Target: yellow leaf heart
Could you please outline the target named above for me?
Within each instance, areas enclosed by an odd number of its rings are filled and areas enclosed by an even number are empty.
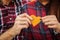
[[[33,15],[30,16],[34,19],[31,21],[31,22],[34,28],[37,24],[39,24],[41,20],[39,19],[41,19],[40,16],[37,16],[37,17]]]

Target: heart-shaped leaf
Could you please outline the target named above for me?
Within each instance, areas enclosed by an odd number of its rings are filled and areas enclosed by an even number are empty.
[[[40,16],[35,17],[37,16],[34,15],[31,15],[31,16],[33,19],[31,22],[34,28],[37,24],[39,24],[41,20]]]

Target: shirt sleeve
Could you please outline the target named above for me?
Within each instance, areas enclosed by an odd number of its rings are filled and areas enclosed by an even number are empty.
[[[2,20],[1,17],[2,19],[1,15],[2,16],[0,11],[0,33],[1,35],[2,24]]]
[[[1,25],[1,14],[0,16],[0,27]]]
[[[58,33],[58,31],[57,33],[54,29],[54,34],[57,35]]]
[[[27,11],[28,8],[26,3],[22,8],[22,13],[28,13],[28,9]]]

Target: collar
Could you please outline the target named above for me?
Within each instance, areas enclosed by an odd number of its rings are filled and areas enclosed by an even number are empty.
[[[38,1],[36,3],[37,8],[38,7],[49,7],[49,6],[51,2],[51,1],[46,5],[45,6],[41,3]]]
[[[37,0],[36,5],[37,7],[41,7],[42,6],[40,2],[38,1]]]

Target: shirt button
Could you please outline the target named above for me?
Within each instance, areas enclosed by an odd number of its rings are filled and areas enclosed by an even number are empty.
[[[12,18],[9,19],[12,20]]]

